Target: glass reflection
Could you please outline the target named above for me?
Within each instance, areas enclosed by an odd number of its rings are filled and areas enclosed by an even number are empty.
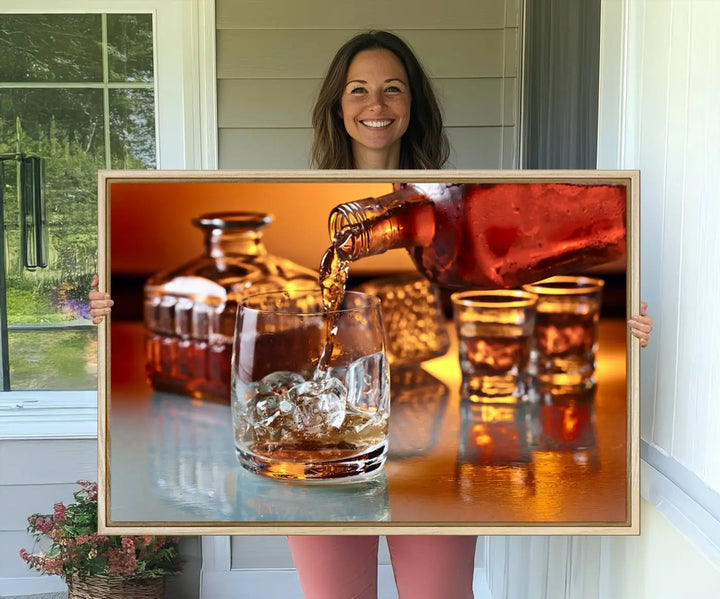
[[[488,489],[494,490],[501,488],[508,491],[511,497],[523,497],[534,494],[534,466],[531,453],[532,428],[534,406],[530,404],[480,404],[472,402],[463,396],[461,406],[461,428],[457,466],[457,483],[462,500],[471,501]]]
[[[442,424],[442,415],[449,397],[449,389],[444,383],[418,366],[391,367],[391,408],[390,431],[388,455],[390,459],[399,459],[427,455],[435,447]]]
[[[596,442],[594,417],[597,384],[587,389],[568,388],[561,392],[559,388],[554,388],[553,392],[543,392],[538,409],[537,435],[535,442],[536,452],[551,452],[571,454],[573,463],[580,467],[595,470],[599,470],[599,460]]]
[[[232,516],[234,509],[234,498],[228,494],[225,484],[228,465],[233,463],[228,448],[232,443],[229,427],[229,410],[198,401],[189,401],[186,397],[154,392],[150,407],[151,434],[149,444],[151,477],[161,496],[171,504],[191,513],[202,519],[228,518]],[[228,435],[218,435],[217,431],[228,431]]]
[[[111,164],[113,169],[153,169],[156,165],[156,152],[154,94],[153,89],[112,89],[109,93],[110,106],[111,140]]]
[[[109,81],[130,82],[153,82],[153,45],[152,14],[107,14],[108,75]]]
[[[0,23],[0,42],[2,46],[2,58],[0,62],[0,80],[7,82],[73,82],[102,81],[101,14],[3,14]]]
[[[306,483],[298,482],[283,482],[262,477],[237,467],[233,476],[237,509],[234,518],[241,521],[300,522],[382,522],[390,520],[390,511],[387,480],[384,471],[364,477],[342,481],[326,481]]]

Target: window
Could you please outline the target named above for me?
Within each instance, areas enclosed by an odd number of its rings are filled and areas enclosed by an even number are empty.
[[[97,169],[155,168],[156,162],[153,21],[151,14],[75,14],[13,14],[0,17],[0,153],[4,175],[4,231],[7,328],[0,335],[7,335],[8,352],[3,357],[9,364],[9,380],[3,380],[4,389],[94,389],[97,385],[97,333],[89,318],[87,297],[92,276],[96,271],[97,231]],[[46,267],[26,268],[21,257],[21,233],[25,225],[19,216],[20,188],[16,174],[22,163],[17,158],[32,154],[44,159],[45,214],[43,219],[48,241]]]
[[[97,170],[103,168],[164,169],[217,168],[214,49],[214,0],[126,0],[122,2],[95,0],[0,0],[0,154],[36,154],[45,158],[48,253],[48,267],[30,271],[19,266],[18,201],[14,159],[3,159],[6,266],[1,281],[7,281],[8,347],[11,393],[0,393],[0,435],[16,433],[18,420],[31,421],[36,417],[17,407],[49,406],[29,434],[52,437],[58,421],[71,422],[76,407],[81,420],[89,422],[95,406],[97,334],[89,319],[86,299],[92,274],[97,270]],[[64,410],[61,419],[51,416],[58,407]]]

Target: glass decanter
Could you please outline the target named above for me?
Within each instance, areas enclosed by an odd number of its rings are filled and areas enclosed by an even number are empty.
[[[272,215],[253,212],[228,212],[202,215],[192,221],[205,234],[205,252],[182,266],[155,274],[144,285],[144,321],[146,329],[146,370],[149,381],[155,390],[187,395],[197,398],[230,401],[230,368],[237,303],[245,296],[281,289],[317,288],[317,273],[283,258],[269,254],[263,242],[261,229],[272,222]]]

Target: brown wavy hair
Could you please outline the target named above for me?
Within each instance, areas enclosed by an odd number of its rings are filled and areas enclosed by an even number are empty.
[[[345,128],[340,108],[340,102],[346,82],[347,71],[352,60],[359,52],[370,49],[384,49],[392,52],[402,63],[408,76],[411,95],[411,107],[408,127],[402,138],[399,169],[440,169],[449,158],[449,145],[442,123],[442,114],[431,83],[422,66],[408,45],[396,35],[386,31],[370,31],[357,35],[348,41],[338,50],[327,71],[312,114],[312,122],[314,133],[312,148],[312,163],[319,169],[355,169],[352,152],[351,139]]]

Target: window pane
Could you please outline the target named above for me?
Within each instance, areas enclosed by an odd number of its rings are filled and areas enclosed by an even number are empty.
[[[36,89],[32,90],[3,90],[0,96],[0,153],[14,152],[17,142],[17,119],[21,126],[19,147],[22,152],[36,154],[45,159],[45,193],[49,239],[49,268],[28,271],[23,267],[20,250],[19,203],[15,181],[15,161],[5,161],[4,213],[6,229],[6,277],[9,290],[31,290],[38,298],[41,294],[47,300],[44,305],[48,311],[44,314],[9,309],[8,318],[11,323],[56,322],[52,319],[60,313],[58,307],[51,304],[51,294],[64,284],[74,289],[85,286],[85,298],[89,289],[89,278],[96,268],[97,240],[97,170],[104,167],[104,128],[102,90],[58,89]],[[72,319],[65,314],[63,320]]]
[[[3,14],[0,18],[0,82],[102,82],[102,70],[101,16],[97,14],[21,14],[17,15]]]
[[[153,89],[127,89],[123,90],[111,89],[110,96],[111,163],[113,169],[155,169],[156,161],[154,94]]]
[[[109,81],[116,82],[153,82],[153,46],[152,15],[148,14],[126,15],[109,14],[107,18],[107,30]]]
[[[17,119],[20,123],[19,146],[22,152],[37,154],[45,159],[45,192],[49,246],[48,267],[30,271],[23,267],[20,249],[19,204],[15,175],[16,163],[12,160],[3,162],[5,175],[4,202],[8,319],[9,325],[28,324],[59,324],[88,318],[87,296],[92,275],[96,271],[97,241],[97,170],[104,167],[104,126],[102,89],[16,89],[0,91],[0,153],[15,151],[18,142]],[[92,388],[95,383],[94,354],[88,349],[97,332],[92,327],[88,330],[51,330],[40,332],[11,331],[9,335],[10,379],[12,389],[45,389]]]
[[[94,326],[82,329],[53,329],[45,331],[9,331],[9,352],[11,356],[10,371],[11,386],[14,390],[25,389],[61,390],[74,389],[95,389],[97,385],[97,328]]]

